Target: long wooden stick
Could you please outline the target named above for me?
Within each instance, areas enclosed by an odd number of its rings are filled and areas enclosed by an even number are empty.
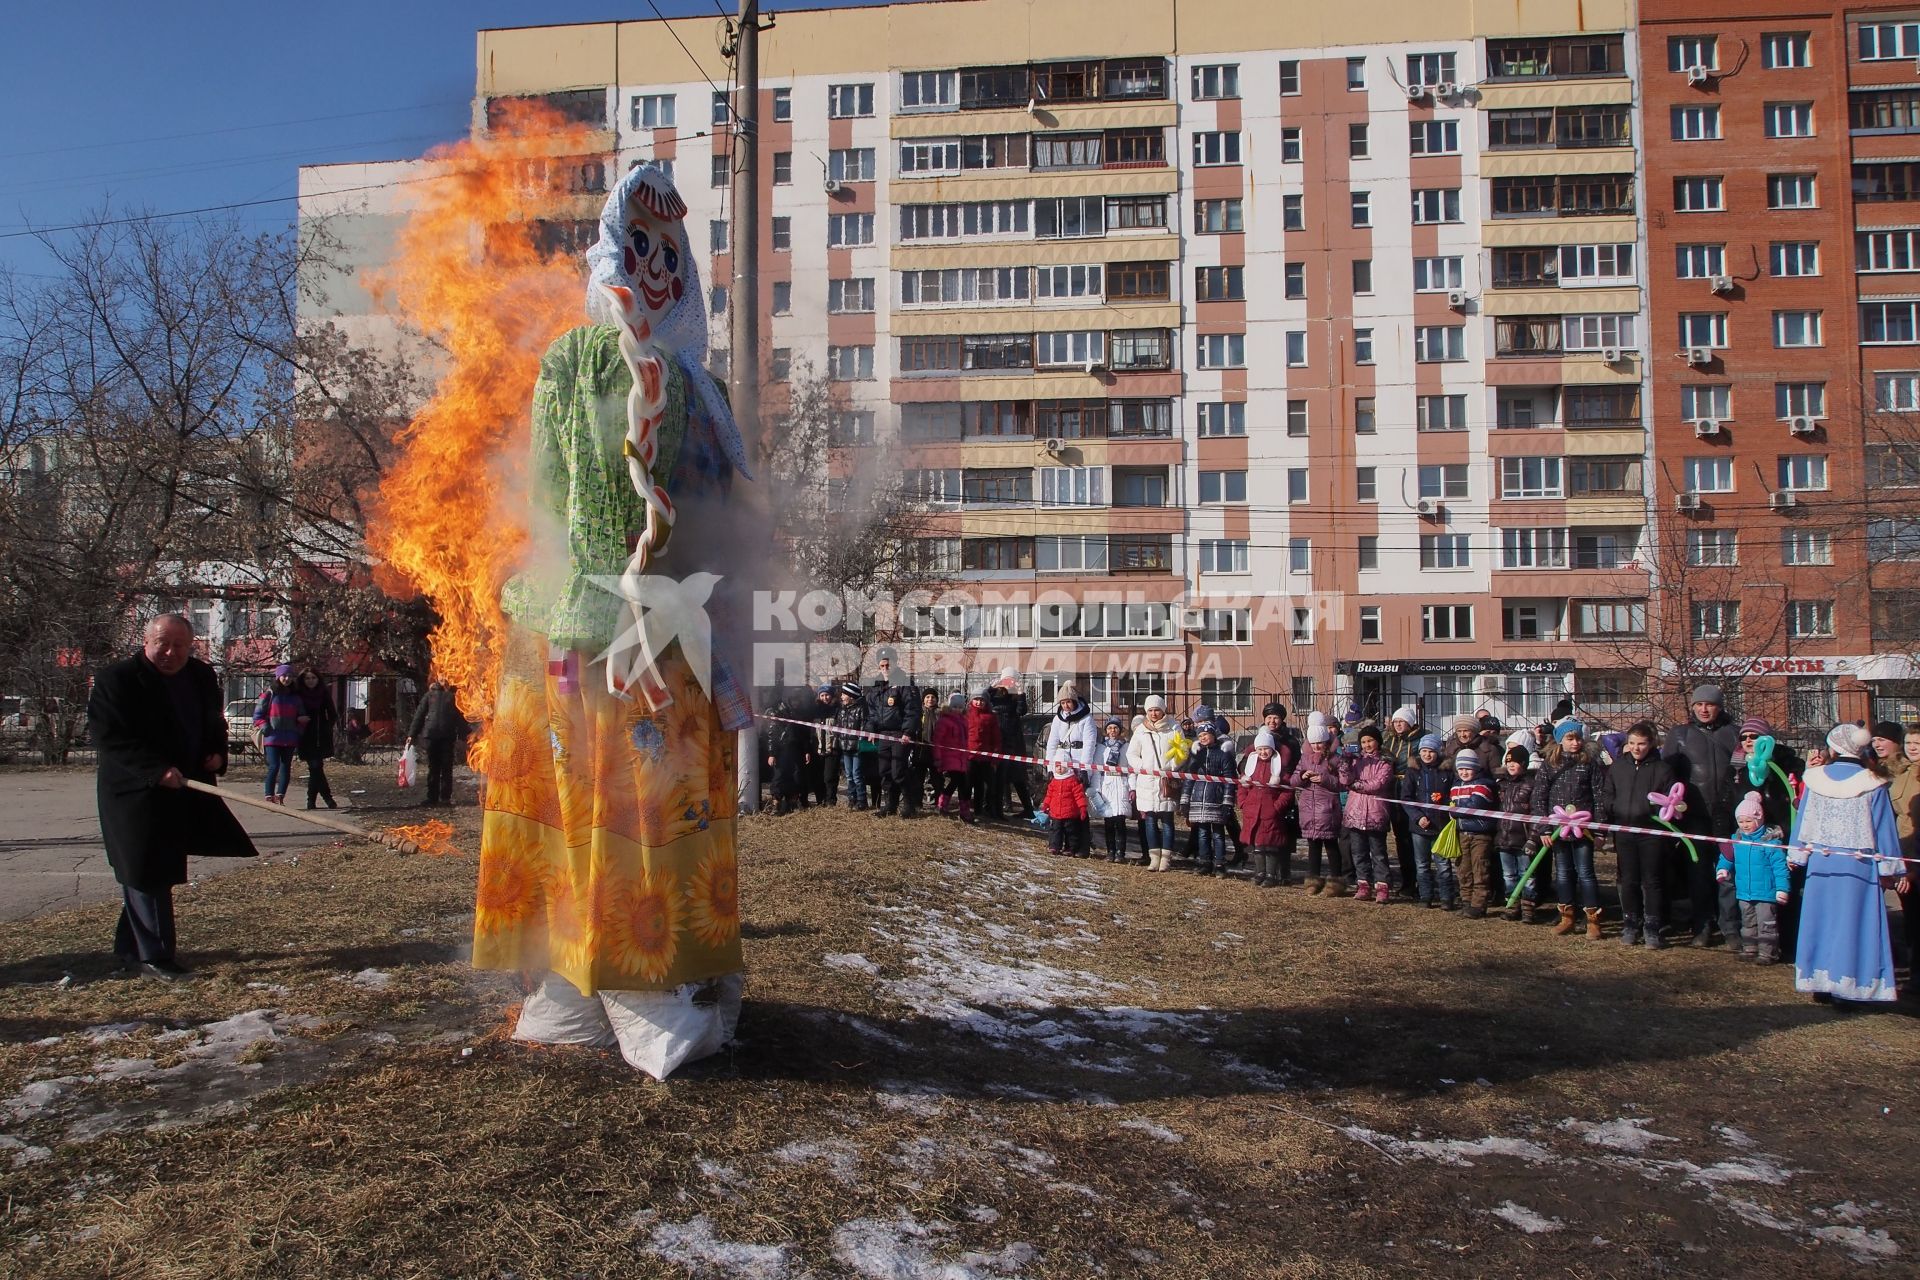
[[[184,784],[189,789],[216,796],[229,804],[237,803],[278,815],[290,817],[355,837],[379,843],[402,853],[417,854],[420,847],[411,841],[390,833],[371,830],[354,823],[319,812],[288,808],[260,797],[250,796],[188,778]]]

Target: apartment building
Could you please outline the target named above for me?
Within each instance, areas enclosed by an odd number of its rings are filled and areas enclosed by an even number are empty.
[[[835,491],[894,476],[924,509],[924,563],[969,604],[922,614],[907,641],[917,660],[1042,671],[1040,694],[1070,676],[1115,711],[1160,690],[1249,714],[1268,696],[1319,706],[1350,698],[1369,714],[1420,701],[1431,719],[1484,706],[1537,717],[1568,692],[1623,703],[1642,695],[1650,619],[1648,334],[1636,82],[1641,60],[1631,0],[1377,0],[1301,11],[1212,0],[945,0],[782,14],[762,42],[762,308],[769,410],[778,413],[783,382],[820,372],[834,394]],[[727,76],[706,18],[481,31],[475,128],[513,97],[537,97],[595,128],[596,155],[571,158],[576,193],[548,212],[547,234],[583,249],[610,175],[649,159],[673,165],[722,335],[729,298]]]
[[[1914,485],[1919,484],[1920,262],[1914,257],[1920,170],[1920,8],[1787,2],[1750,17],[1706,0],[1645,0],[1641,12],[1650,288],[1656,527],[1667,554],[1654,604],[1669,645],[1724,664],[1727,680],[1752,708],[1794,724],[1914,715],[1915,556]]]

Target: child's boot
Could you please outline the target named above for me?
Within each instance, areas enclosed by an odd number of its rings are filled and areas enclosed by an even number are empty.
[[[1535,923],[1537,903],[1523,899],[1520,905],[1520,922],[1527,924]]]
[[[1572,933],[1575,928],[1575,908],[1570,905],[1562,904],[1558,906],[1559,920],[1553,929],[1554,936],[1562,936]]]
[[[1588,940],[1600,940],[1602,936],[1601,923],[1602,909],[1597,907],[1584,909],[1586,924],[1586,936]]]
[[[1635,917],[1623,915],[1621,930],[1619,937],[1622,944],[1628,946],[1636,945],[1640,939],[1639,921]]]
[[[1357,882],[1357,887],[1353,896],[1355,901],[1368,901],[1372,896],[1372,886],[1370,882],[1363,880]]]
[[[1374,886],[1373,900],[1376,904],[1385,905],[1390,902],[1390,887],[1387,883],[1383,882]]]

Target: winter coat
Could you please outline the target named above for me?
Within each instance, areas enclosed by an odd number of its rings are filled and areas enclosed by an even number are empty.
[[[1100,772],[1091,775],[1089,786],[1097,789],[1105,804],[1107,817],[1125,818],[1130,816],[1133,800],[1133,783],[1130,774]],[[1126,738],[1110,739],[1103,736],[1097,741],[1092,754],[1093,763],[1110,766],[1126,767],[1129,743]]]
[[[1722,812],[1716,812],[1712,829],[1714,833],[1731,834],[1737,830],[1734,810],[1748,791],[1760,791],[1762,798],[1764,826],[1778,826],[1783,832],[1790,828],[1793,808],[1787,785],[1769,768],[1762,783],[1756,786],[1751,782],[1743,752],[1736,752],[1736,758],[1729,763],[1729,777],[1721,787],[1718,803]],[[1910,771],[1904,775],[1895,768],[1889,796],[1894,802],[1897,822],[1903,819],[1902,786],[1907,785],[1907,806],[1920,797],[1920,778]],[[1777,742],[1769,759],[1791,778],[1798,778],[1805,773],[1805,762],[1795,753]],[[1908,825],[1902,828],[1903,839],[1912,832],[1911,818],[1906,818]]]
[[[1456,733],[1446,735],[1446,744],[1439,754],[1442,762],[1448,766],[1450,778],[1453,761],[1462,750],[1471,750],[1480,758],[1482,771],[1490,776],[1496,774],[1504,753],[1504,747],[1497,741],[1483,734],[1469,744],[1461,744]]]
[[[942,710],[938,714],[932,734],[934,750],[934,767],[943,772],[963,772],[967,770],[970,758],[965,752],[968,742],[968,727],[966,714],[962,711]]]
[[[1133,769],[1150,770],[1179,769],[1185,761],[1188,748],[1185,739],[1179,734],[1177,724],[1170,718],[1164,718],[1157,732],[1144,722],[1134,731],[1129,744],[1127,762]],[[1151,774],[1132,774],[1134,801],[1140,813],[1171,813],[1176,807],[1176,801],[1163,793],[1163,779]]]
[[[1476,770],[1471,780],[1463,781],[1456,776],[1449,792],[1449,805],[1455,811],[1452,815],[1461,835],[1492,835],[1500,824],[1498,819],[1488,816],[1488,812],[1497,807],[1496,790],[1492,777],[1483,770]]]
[[[1064,778],[1051,776],[1041,805],[1049,817],[1057,821],[1089,818],[1089,811],[1085,789],[1077,775],[1071,775]]]
[[[88,703],[88,728],[97,751],[97,805],[103,844],[117,880],[124,886],[156,895],[186,881],[187,856],[250,857],[257,853],[247,834],[220,798],[182,788],[164,788],[157,782],[170,766],[187,778],[213,784],[216,771],[206,769],[206,756],[219,756],[223,773],[229,744],[220,681],[210,664],[194,658],[171,680],[184,681],[201,713],[196,736],[183,729],[174,703],[174,686],[140,653],[105,667],[97,676]]]
[[[1383,732],[1381,753],[1394,761],[1398,772],[1403,774],[1417,762],[1417,745],[1424,732],[1419,726],[1415,726],[1405,735],[1394,733],[1389,725]]]
[[[999,721],[991,709],[978,707],[970,701],[965,711],[966,747],[971,752],[999,752],[1003,750]],[[980,757],[968,756],[968,765]]]
[[[1422,804],[1446,804],[1448,794],[1455,780],[1452,770],[1441,762],[1428,764],[1418,759],[1417,755],[1402,779],[1399,793],[1402,799]],[[1406,811],[1413,830],[1424,835],[1437,835],[1447,819],[1447,815],[1430,810],[1410,808]],[[1421,827],[1423,817],[1428,825]]]
[[[1085,700],[1075,702],[1075,710],[1067,713],[1056,712],[1048,722],[1048,732],[1042,757],[1050,762],[1054,757],[1056,748],[1064,747],[1073,761],[1080,764],[1091,763],[1095,743],[1100,734]]]
[[[830,722],[837,730],[864,730],[868,727],[869,707],[863,700],[857,698],[852,701],[835,706]],[[857,751],[865,739],[854,733],[828,732],[822,736],[827,751],[834,752]]]
[[[468,735],[470,726],[457,705],[457,692],[453,687],[442,684],[431,684],[416,707],[406,736],[411,739],[430,742],[450,742]]]
[[[279,748],[297,747],[300,743],[304,727],[301,722],[307,715],[305,701],[291,685],[283,688],[276,684],[260,694],[253,716],[253,724],[260,733],[261,745]]]
[[[1235,789],[1234,783],[1195,778],[1185,780],[1182,800],[1188,810],[1188,820],[1194,824],[1222,822],[1233,806]],[[1217,740],[1211,745],[1195,745],[1184,767],[1189,772],[1229,778],[1237,777],[1237,764],[1231,746]]]
[[[998,720],[1001,750],[1010,754],[1026,754],[1027,740],[1024,724],[1025,719],[1031,712],[1026,694],[995,685],[989,689],[989,707]]]
[[[902,736],[913,736],[918,717],[911,701],[913,690],[902,686],[890,686],[878,692],[876,701],[869,710],[867,727],[874,732]]]
[[[1732,875],[1736,896],[1739,901],[1776,903],[1778,894],[1790,893],[1788,865],[1780,828],[1763,827],[1750,835],[1736,831],[1731,848],[1724,846],[1716,867],[1716,872],[1726,872]]]
[[[1381,797],[1393,794],[1394,767],[1391,759],[1382,755],[1368,756],[1363,754],[1351,758],[1347,775],[1348,797],[1344,821],[1345,826],[1350,829],[1369,832],[1386,830],[1390,823],[1390,807]]]
[[[1596,784],[1599,767],[1595,752],[1584,749],[1577,757],[1567,753],[1562,745],[1557,744],[1547,750],[1536,773],[1532,801],[1533,812],[1538,818],[1546,819],[1555,808],[1561,806],[1592,813],[1596,806]],[[1543,830],[1552,831],[1552,823],[1543,823]]]
[[[1916,818],[1920,816],[1920,768],[1911,767],[1911,761],[1905,771],[1895,771],[1889,787],[1889,798],[1893,806],[1897,829],[1900,835],[1903,852],[1910,859],[1916,856]],[[1770,809],[1765,820],[1766,825],[1774,825]],[[1796,775],[1796,771],[1782,763],[1791,777]],[[1778,787],[1778,780],[1769,772],[1769,781]],[[1744,766],[1735,766],[1744,781]],[[1763,805],[1768,794],[1763,791]],[[1779,751],[1777,747],[1775,754],[1777,760]]]
[[[932,708],[921,708],[917,717],[917,729],[915,735],[918,740],[924,743],[931,743],[934,739],[934,734],[939,718],[943,713],[943,709],[936,706]]]
[[[1531,813],[1535,776],[1534,772],[1525,772],[1517,778],[1503,775],[1496,781],[1500,809],[1514,813]],[[1529,824],[1521,821],[1502,819],[1495,839],[1497,847],[1504,850],[1519,851],[1529,848],[1533,839]]]
[[[1647,799],[1650,792],[1666,793],[1675,782],[1673,764],[1651,753],[1644,762],[1636,762],[1631,755],[1624,752],[1596,778],[1594,816],[1598,821],[1650,827],[1657,826],[1655,804]]]
[[[338,722],[338,716],[331,697],[323,685],[310,689],[301,684],[298,688],[308,719],[297,750],[300,758],[306,761],[324,760],[333,756],[335,749],[335,728]]]
[[[1341,793],[1347,782],[1348,768],[1345,758],[1331,751],[1316,752],[1316,748],[1310,743],[1303,751],[1290,779],[1295,792],[1295,804],[1300,836],[1310,839],[1338,839],[1342,826]],[[1317,781],[1309,781],[1306,775],[1310,772],[1320,775]]]
[[[1292,758],[1283,746],[1277,749],[1271,761],[1263,762],[1255,754],[1247,757],[1241,771],[1243,781],[1236,791],[1241,817],[1243,842],[1258,848],[1279,848],[1293,844],[1297,835],[1293,790],[1290,781]]]
[[[1711,724],[1703,725],[1695,721],[1671,728],[1667,735],[1660,755],[1673,766],[1675,780],[1687,784],[1689,813],[1677,825],[1690,832],[1720,835],[1731,834],[1732,807],[1738,804],[1738,797],[1724,802],[1722,793],[1730,778],[1731,758],[1740,747],[1738,730],[1723,709]],[[1717,825],[1723,821],[1729,824],[1723,830]]]

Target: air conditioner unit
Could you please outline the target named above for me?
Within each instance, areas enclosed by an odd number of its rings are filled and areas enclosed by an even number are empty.
[[[1733,278],[1729,275],[1715,275],[1710,278],[1710,288],[1713,293],[1722,295],[1730,293],[1734,286]]]
[[[1411,101],[1421,101],[1427,97],[1430,91],[1428,86],[1421,84],[1409,84],[1405,90],[1407,98]]]
[[[1430,518],[1436,518],[1441,514],[1443,509],[1441,503],[1432,499],[1419,499],[1415,505],[1416,512],[1423,517]]]
[[[1051,456],[1058,456],[1063,450],[1066,442],[1060,437],[1050,437],[1042,440],[1042,447],[1045,453]]]
[[[1695,492],[1687,491],[1676,494],[1675,505],[1677,511],[1686,512],[1698,511],[1702,504],[1701,496]]]
[[[1686,363],[1690,366],[1704,366],[1712,362],[1713,356],[1712,348],[1707,347],[1688,347],[1685,352]]]
[[[1773,510],[1789,510],[1795,508],[1799,505],[1799,500],[1795,491],[1774,491],[1770,496],[1769,505]]]
[[[1695,64],[1686,68],[1686,77],[1688,85],[1696,85],[1703,84],[1709,79],[1710,71],[1705,65]]]
[[[1789,424],[1790,435],[1799,436],[1811,436],[1816,430],[1816,423],[1813,418],[1804,416],[1790,417]]]
[[[1721,422],[1715,419],[1700,419],[1695,421],[1694,426],[1696,438],[1713,438],[1721,435],[1723,428]]]
[[[839,181],[831,179],[827,179],[823,185],[824,192],[830,196],[840,194],[845,188],[844,184]]]
[[[1207,629],[1207,611],[1203,608],[1191,606],[1179,606],[1179,627],[1184,632],[1199,632]]]
[[[1494,698],[1503,697],[1505,693],[1505,677],[1497,674],[1475,676],[1473,688],[1476,698]]]
[[[1433,87],[1433,91],[1437,97],[1446,98],[1457,97],[1462,87],[1454,82],[1439,82]]]
[[[1622,360],[1624,353],[1622,349],[1617,347],[1605,347],[1600,350],[1600,355],[1603,362],[1610,365],[1618,364]]]
[[[1469,302],[1469,294],[1464,290],[1455,289],[1447,292],[1447,302],[1449,307],[1455,310],[1464,310]]]

